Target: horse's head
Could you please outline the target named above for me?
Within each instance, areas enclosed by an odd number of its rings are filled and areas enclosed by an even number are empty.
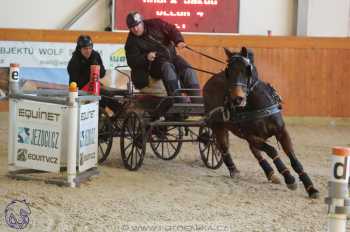
[[[225,48],[225,52],[228,58],[228,63],[227,67],[225,71],[226,78],[229,90],[229,94],[232,100],[234,105],[244,107],[246,103],[247,96],[253,84],[253,65],[249,57],[247,48],[243,47],[240,52],[232,52]]]

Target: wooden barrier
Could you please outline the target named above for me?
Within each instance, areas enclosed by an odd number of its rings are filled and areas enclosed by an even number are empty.
[[[269,82],[274,85],[284,100],[284,115],[293,116],[336,117],[350,117],[350,108],[347,103],[350,98],[350,91],[348,91],[350,84],[350,39],[344,38],[322,38],[300,37],[264,36],[221,36],[185,35],[185,40],[190,47],[214,57],[225,60],[223,46],[237,51],[241,46],[252,48],[255,54],[255,60],[261,79]],[[125,43],[127,33],[72,31],[50,30],[32,30],[0,29],[0,40],[31,41],[74,42],[81,33],[90,35],[95,43]],[[220,64],[187,50],[179,51],[194,67],[214,72],[218,72],[224,69],[224,65]],[[202,73],[198,74],[202,86],[211,75]]]

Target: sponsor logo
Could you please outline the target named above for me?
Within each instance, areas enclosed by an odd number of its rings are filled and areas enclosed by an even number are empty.
[[[18,127],[17,130],[17,142],[23,144],[28,144],[37,146],[42,147],[57,149],[59,148],[58,145],[60,134],[60,132],[41,129],[32,128],[32,129],[25,127]]]
[[[96,142],[96,135],[95,137],[96,128],[88,128],[90,129],[82,130],[80,133],[80,147],[89,146],[87,145],[95,144]]]
[[[22,161],[25,162],[27,160],[26,155],[27,157],[28,150],[26,149],[18,149],[17,152],[17,159],[18,161]]]
[[[34,129],[33,127],[32,132],[32,137],[31,144],[34,145],[38,146],[43,147],[58,149],[59,136],[59,132],[40,129]]]
[[[56,131],[45,130],[41,129],[37,129],[33,128],[31,129],[27,127],[18,127],[17,130],[17,142],[19,143],[26,144],[30,144],[35,146],[51,148],[56,149],[58,149],[60,133]]]
[[[114,52],[110,57],[110,61],[113,65],[114,68],[115,64],[120,65],[124,65],[128,64],[126,62],[126,57],[124,48],[120,48]]]
[[[7,206],[5,210],[5,220],[8,226],[14,229],[23,229],[28,225],[30,220],[29,216],[31,212],[29,205],[25,200],[12,200]]]
[[[60,114],[58,113],[49,112],[45,111],[41,111],[40,108],[37,110],[27,109],[23,108],[19,108],[18,111],[18,117],[26,118],[27,120],[31,119],[42,120],[51,121],[55,121],[57,122],[59,120]]]
[[[18,127],[17,130],[17,142],[23,144],[30,144],[31,137],[30,128],[24,127]]]
[[[96,153],[94,152],[90,153],[86,153],[88,154],[80,153],[80,165],[81,167],[84,163],[85,162],[89,160],[93,160],[96,159]]]
[[[82,112],[80,117],[81,121],[82,121],[95,118],[96,112],[95,110],[90,110],[92,111]]]
[[[41,155],[30,153],[27,156],[28,160],[32,160],[42,162],[53,164],[58,164],[58,158],[56,157],[50,157],[45,155]]]
[[[32,153],[29,153],[27,149],[18,149],[17,152],[17,160],[20,161],[25,162],[28,160],[30,160],[42,162],[53,164],[58,164],[58,158],[56,157],[50,157],[45,155],[41,155]]]

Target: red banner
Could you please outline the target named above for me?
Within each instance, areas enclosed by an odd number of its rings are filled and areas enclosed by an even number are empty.
[[[175,25],[180,31],[185,32],[212,33],[238,33],[238,28],[239,0],[131,0],[115,0],[114,19],[113,30],[128,30],[125,21],[127,14],[131,11],[138,11],[143,15],[145,19],[152,18],[160,18]]]

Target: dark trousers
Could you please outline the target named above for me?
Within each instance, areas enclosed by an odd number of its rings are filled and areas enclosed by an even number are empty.
[[[193,69],[189,68],[190,65],[180,56],[176,56],[172,62],[168,61],[153,61],[150,72],[151,76],[162,79],[168,95],[171,96],[179,95],[177,90],[182,88],[189,89],[198,89],[196,90],[188,91],[186,95],[195,96],[200,96],[200,90],[199,92],[200,86],[197,77],[196,73]]]

